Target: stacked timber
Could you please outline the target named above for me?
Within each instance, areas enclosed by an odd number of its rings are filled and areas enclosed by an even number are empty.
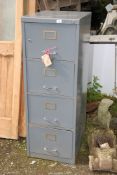
[[[81,4],[84,3],[91,1],[89,0],[37,0],[37,5],[38,3],[39,10],[60,10],[62,8],[66,7],[75,6],[76,10],[80,10],[81,8]]]

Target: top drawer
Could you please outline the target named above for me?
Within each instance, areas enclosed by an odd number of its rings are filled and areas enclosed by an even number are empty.
[[[42,54],[43,56],[43,51],[47,49],[53,49],[49,52],[53,55],[54,59],[61,60],[73,61],[75,56],[75,50],[76,42],[75,44],[76,38],[76,27],[75,25],[57,24],[46,24],[30,23],[26,23],[25,25],[26,43],[26,57],[31,58],[41,58]]]

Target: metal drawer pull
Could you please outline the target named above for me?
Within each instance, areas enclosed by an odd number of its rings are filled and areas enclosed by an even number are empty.
[[[57,93],[58,93],[58,88],[56,87],[46,87],[44,84],[43,89],[44,89],[48,91],[53,91]]]
[[[52,125],[59,125],[59,123],[58,119],[55,118],[53,121],[49,121],[46,117],[43,117],[43,120],[47,122]]]
[[[43,150],[47,152],[53,154],[51,153],[58,154],[58,150],[56,149],[50,150],[46,147],[44,147]]]

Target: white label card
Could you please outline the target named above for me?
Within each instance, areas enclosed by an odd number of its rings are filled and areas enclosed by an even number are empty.
[[[111,12],[113,8],[113,6],[110,2],[105,8],[106,8],[107,12]]]
[[[52,63],[52,62],[49,55],[48,54],[44,54],[42,57],[42,62],[44,63],[45,67],[47,67],[53,64]]]
[[[58,19],[57,18],[56,23],[62,23],[62,19]]]

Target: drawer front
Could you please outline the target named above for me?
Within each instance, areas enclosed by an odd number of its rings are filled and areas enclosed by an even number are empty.
[[[73,92],[74,76],[74,64],[70,62],[60,61],[54,61],[52,66],[45,68],[43,64],[40,60],[36,60],[38,61],[27,61],[27,78],[28,92],[35,92],[43,94],[49,94],[60,95],[69,96],[73,96]]]
[[[75,45],[76,35],[76,30],[75,25],[68,25],[70,26],[63,24],[43,24],[31,23],[27,23],[25,24],[26,44],[26,57],[29,58],[41,58],[42,54],[43,56],[43,51],[47,49],[53,49],[49,52],[53,55],[54,59],[61,60],[66,60],[70,61],[74,60],[75,54],[75,50],[76,43]]]
[[[41,128],[29,128],[29,144],[30,152],[40,154],[38,153],[43,154],[53,156],[64,158],[72,158],[72,150],[73,138],[72,133],[71,131],[59,130],[55,129]]]
[[[31,124],[35,124],[48,125],[54,127],[59,127],[67,129],[69,129],[73,128],[73,100],[69,99],[61,98],[37,96],[28,95],[28,105],[29,117],[29,121]],[[67,123],[66,121],[67,119]]]

